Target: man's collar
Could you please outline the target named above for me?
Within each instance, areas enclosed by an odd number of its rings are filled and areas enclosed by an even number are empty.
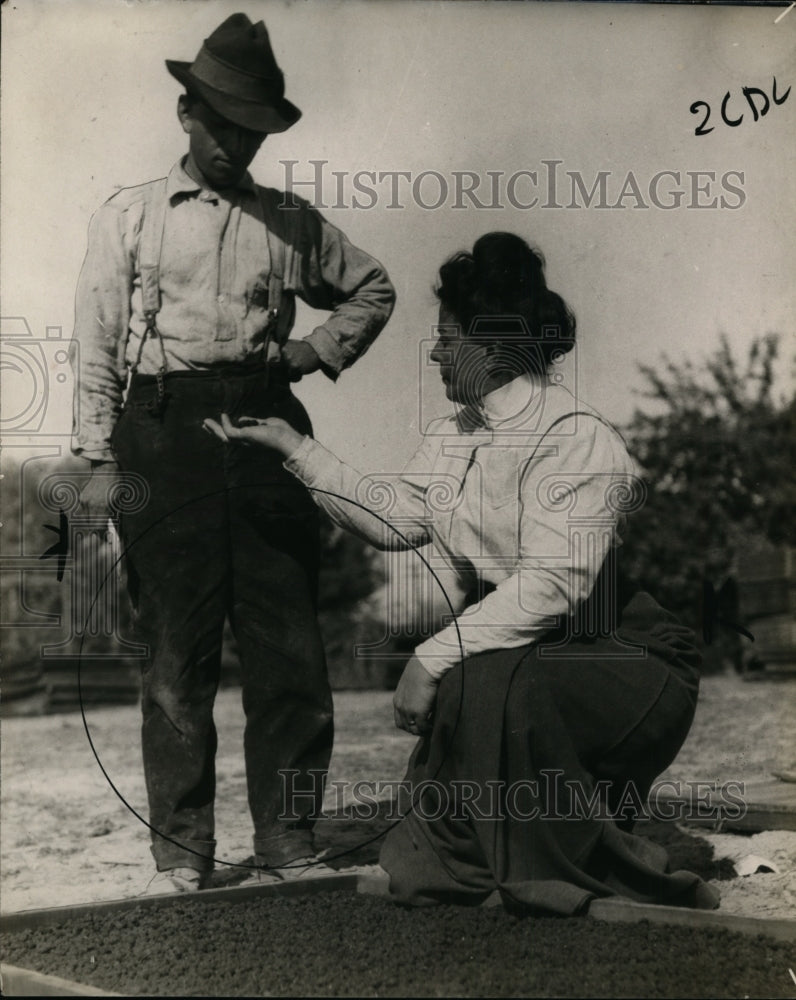
[[[172,200],[180,195],[192,195],[206,189],[211,196],[219,197],[223,196],[222,192],[217,192],[212,189],[204,188],[187,173],[184,165],[186,157],[182,157],[172,168],[168,176],[166,190],[168,198]],[[256,186],[250,174],[247,172],[233,190],[238,190],[253,194],[256,194]]]

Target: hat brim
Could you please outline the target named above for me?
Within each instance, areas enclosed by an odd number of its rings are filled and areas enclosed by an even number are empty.
[[[195,77],[190,70],[191,63],[170,60],[166,60],[166,66],[171,75],[190,91],[197,95],[222,117],[249,130],[265,133],[279,133],[287,130],[299,120],[302,114],[301,110],[283,97],[276,106],[233,97],[210,86]]]

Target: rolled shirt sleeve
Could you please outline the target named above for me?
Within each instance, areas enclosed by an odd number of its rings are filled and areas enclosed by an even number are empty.
[[[313,308],[332,310],[331,315],[305,338],[319,356],[325,373],[334,380],[366,351],[387,323],[395,304],[395,291],[383,266],[373,257],[353,244],[342,231],[305,203],[301,203],[303,251],[298,260],[300,272],[296,290],[300,297]]]

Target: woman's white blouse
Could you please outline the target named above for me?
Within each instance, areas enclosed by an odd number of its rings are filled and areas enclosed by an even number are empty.
[[[434,422],[426,432],[424,442],[400,474],[362,475],[308,437],[283,464],[313,491],[314,500],[338,523],[380,548],[402,548],[433,542],[457,575],[462,592],[470,591],[480,578],[495,586],[494,590],[416,648],[416,655],[429,673],[438,678],[463,658],[487,650],[525,645],[539,639],[588,597],[610,548],[621,543],[618,532],[625,514],[642,503],[645,490],[620,435],[591,408],[577,401],[567,388],[524,375],[485,396],[477,411],[467,407],[456,416]]]

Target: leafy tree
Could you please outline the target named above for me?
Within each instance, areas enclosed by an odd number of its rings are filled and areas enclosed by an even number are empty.
[[[791,471],[796,457],[796,397],[775,396],[774,386],[779,350],[779,336],[771,334],[754,340],[744,361],[737,362],[724,335],[716,352],[698,367],[689,361],[674,362],[664,355],[661,369],[639,366],[647,382],[645,409],[637,408],[626,430],[631,450],[641,466],[650,492],[644,507],[633,516],[622,556],[627,572],[692,627],[702,630],[704,584],[718,588],[732,573],[740,548],[760,538],[776,543],[796,544],[796,523],[792,517],[796,495]]]

